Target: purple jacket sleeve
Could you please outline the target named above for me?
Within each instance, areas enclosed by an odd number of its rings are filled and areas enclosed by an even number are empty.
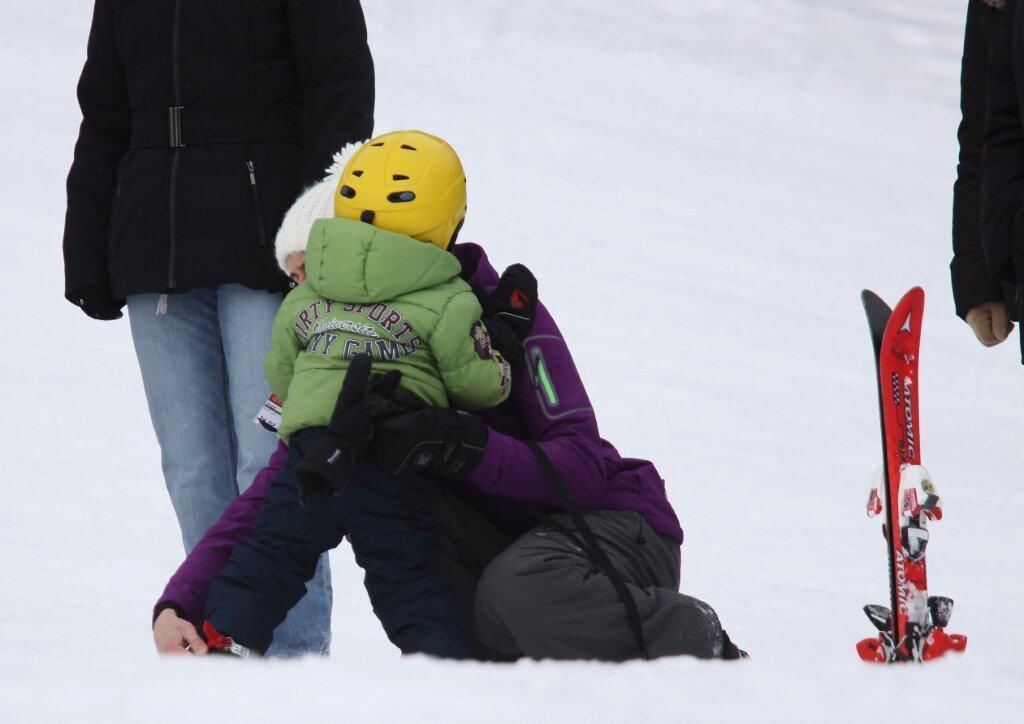
[[[594,412],[564,339],[547,310],[539,303],[530,334],[524,341],[526,362],[517,373],[512,386],[511,402],[528,438],[536,440],[561,475],[573,498],[582,509],[595,508],[602,498],[607,481],[602,444]],[[468,478],[470,485],[483,492],[535,505],[560,506],[557,493],[546,478],[532,452],[522,440],[497,431],[492,425],[484,455]]]
[[[248,489],[232,501],[219,519],[207,532],[198,544],[188,555],[171,578],[154,609],[154,618],[164,608],[173,608],[182,616],[198,627],[201,623],[207,596],[214,579],[227,562],[236,543],[250,532],[272,482],[280,472],[288,458],[288,448],[280,442],[267,464],[256,476]]]

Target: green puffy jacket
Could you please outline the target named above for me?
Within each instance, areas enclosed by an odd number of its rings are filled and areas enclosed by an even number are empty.
[[[285,440],[298,429],[328,424],[350,360],[361,353],[371,355],[374,371],[401,370],[401,386],[433,405],[475,410],[496,406],[508,397],[511,377],[508,364],[490,345],[488,334],[480,320],[481,308],[469,286],[459,277],[461,265],[452,254],[433,245],[362,223],[343,219],[319,219],[309,235],[305,265],[307,280],[288,293],[274,321],[272,345],[263,366],[272,390],[285,403],[279,434]]]

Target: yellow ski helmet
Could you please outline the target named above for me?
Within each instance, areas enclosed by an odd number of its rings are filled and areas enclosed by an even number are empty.
[[[343,171],[334,196],[334,212],[336,217],[362,221],[447,249],[459,231],[466,214],[466,179],[462,165],[454,149],[441,138],[416,130],[390,132],[367,141],[352,154]]]

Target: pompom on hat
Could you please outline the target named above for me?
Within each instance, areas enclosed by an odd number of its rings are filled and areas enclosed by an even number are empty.
[[[309,234],[315,220],[322,218],[330,218],[334,216],[334,197],[348,158],[359,146],[350,144],[334,155],[332,164],[326,171],[326,177],[306,190],[293,204],[284,217],[275,239],[275,254],[278,265],[285,274],[290,274],[284,262],[289,254],[306,251]]]

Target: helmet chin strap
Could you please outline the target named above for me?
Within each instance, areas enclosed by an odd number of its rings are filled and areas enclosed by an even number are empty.
[[[464,218],[459,220],[459,221],[455,228],[449,241],[447,249],[451,250],[449,249],[454,245],[463,226],[466,218]]]

